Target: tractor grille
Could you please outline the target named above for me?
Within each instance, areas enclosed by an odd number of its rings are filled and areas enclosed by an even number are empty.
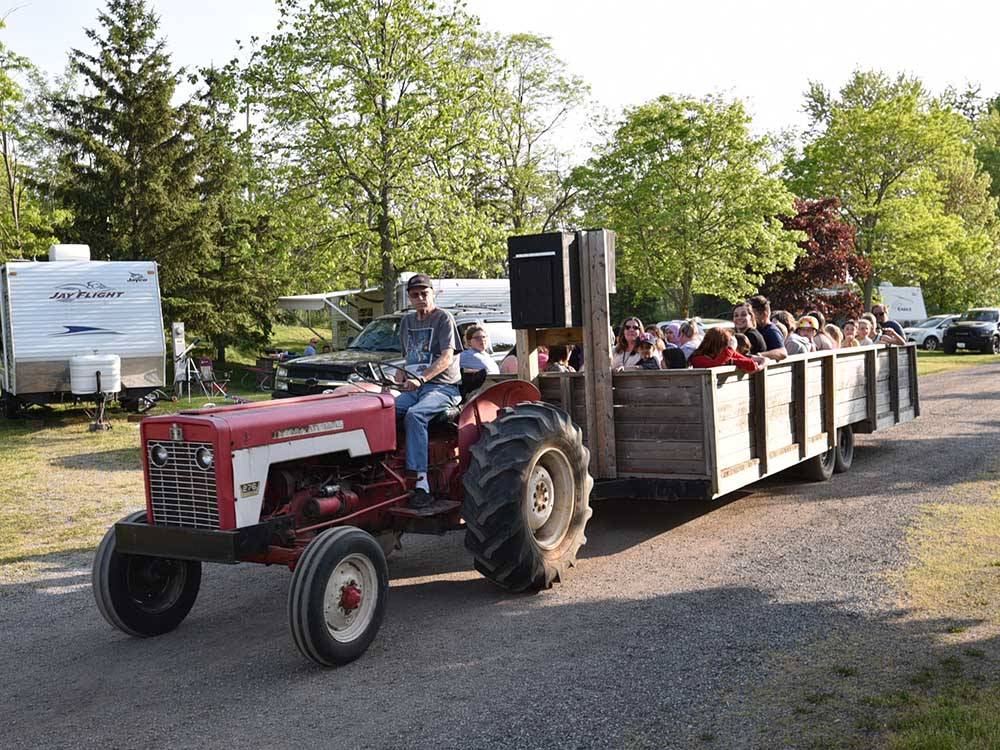
[[[203,447],[212,450],[212,443],[161,441],[149,441],[147,451],[158,444],[168,451],[169,457],[164,467],[157,467],[149,460],[150,492],[154,522],[164,525],[215,529],[219,528],[215,467],[205,471],[198,467],[195,461],[196,450]]]

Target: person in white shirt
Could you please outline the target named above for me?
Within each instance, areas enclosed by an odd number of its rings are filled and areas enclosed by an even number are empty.
[[[488,334],[482,326],[476,325],[470,325],[465,333],[465,341],[467,348],[463,350],[460,356],[460,369],[465,370],[477,371],[485,369],[489,374],[498,374],[500,370],[496,362],[486,350],[488,345]]]

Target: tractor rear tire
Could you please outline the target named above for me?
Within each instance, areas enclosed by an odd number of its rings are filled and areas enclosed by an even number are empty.
[[[854,442],[852,426],[846,425],[838,430],[837,438],[834,473],[844,473],[850,470],[853,461],[854,453]]]
[[[568,568],[574,566],[579,548],[586,542],[585,527],[591,516],[590,495],[594,483],[588,471],[590,455],[582,440],[582,433],[565,412],[544,402],[526,402],[501,410],[496,420],[483,425],[480,440],[471,448],[471,461],[463,479],[466,494],[461,512],[467,526],[465,545],[474,557],[476,569],[488,579],[513,592],[545,590],[562,578]]]
[[[193,606],[199,592],[202,572],[200,562],[186,560],[119,553],[116,549],[115,528],[111,527],[106,533],[95,554],[92,572],[92,588],[98,608],[109,624],[134,637],[153,637],[172,631],[183,621]],[[146,510],[124,517],[123,522],[142,522],[146,517]]]
[[[289,590],[288,605],[289,624],[293,640],[302,655],[323,666],[334,666],[346,664],[360,657],[371,644],[383,620],[388,593],[388,572],[385,556],[378,541],[365,531],[354,527],[337,527],[323,532],[310,542],[296,565]]]
[[[835,447],[804,461],[801,465],[801,472],[802,477],[809,481],[821,482],[830,480],[833,475],[836,463],[837,448]]]

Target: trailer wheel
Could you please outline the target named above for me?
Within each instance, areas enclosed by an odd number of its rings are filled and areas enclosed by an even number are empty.
[[[835,470],[837,452],[837,448],[835,447],[804,461],[801,465],[801,475],[809,481],[814,481],[818,482],[830,480]]]
[[[853,462],[854,450],[854,444],[853,431],[851,426],[844,426],[838,430],[834,471],[837,473],[843,473],[849,471]]]
[[[582,434],[563,410],[541,402],[527,402],[502,410],[495,421],[484,424],[481,438],[471,450],[472,458],[464,479],[465,497],[461,513],[467,525],[465,545],[474,556],[476,569],[493,582],[511,591],[542,590],[557,582],[575,562],[578,549],[586,542],[585,527],[592,514],[589,502],[593,481],[588,472],[589,452],[582,442]]]
[[[323,666],[333,666],[347,664],[362,655],[375,637],[383,619],[388,591],[388,568],[379,542],[365,531],[352,527],[339,527],[322,532],[308,546],[296,565],[289,590],[288,613],[291,633],[296,646],[304,656]]]
[[[200,588],[201,574],[201,562],[193,561],[118,553],[116,549],[115,528],[111,527],[106,533],[95,554],[92,572],[92,586],[98,609],[109,624],[130,635],[140,637],[158,636],[175,629],[185,618],[194,604]],[[126,522],[141,522],[147,517],[144,510],[121,519]]]

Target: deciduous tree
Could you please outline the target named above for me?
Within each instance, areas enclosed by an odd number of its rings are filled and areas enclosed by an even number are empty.
[[[613,227],[618,233],[618,270],[637,291],[668,296],[673,308],[688,316],[694,292],[713,294],[735,301],[755,292],[766,274],[791,265],[798,253],[798,233],[785,231],[776,216],[791,213],[793,198],[768,164],[768,141],[750,136],[748,116],[741,102],[715,98],[695,99],[664,96],[628,111],[610,139],[575,177],[583,192],[582,201],[589,224]]]
[[[45,193],[44,184],[50,180],[49,141],[46,131],[52,120],[49,87],[44,77],[30,61],[0,43],[0,162],[3,186],[0,204],[0,262],[12,258],[32,258],[44,252],[49,245],[56,241],[56,232],[69,220],[69,214]],[[0,30],[5,27],[0,20]]]
[[[896,283],[932,278],[931,267],[947,273],[961,262],[962,249],[983,247],[971,238],[978,232],[946,205],[948,174],[967,173],[972,154],[970,125],[966,118],[932,98],[917,79],[901,75],[893,79],[879,72],[856,72],[836,97],[814,82],[806,96],[806,107],[812,119],[810,136],[801,157],[791,162],[791,188],[805,197],[839,196],[845,216],[856,227],[858,253],[870,263],[871,273],[858,279],[868,308],[878,280]]]
[[[855,229],[841,218],[839,198],[827,198],[819,200],[795,200],[795,215],[781,217],[782,224],[786,229],[805,233],[805,239],[798,243],[804,253],[797,258],[792,268],[769,275],[761,289],[770,300],[773,308],[799,312],[817,308],[829,317],[854,317],[863,312],[861,297],[855,291],[841,291],[854,278],[863,278],[870,273],[867,261],[857,255],[855,248]]]
[[[502,233],[480,188],[488,176],[488,155],[496,151],[473,20],[457,7],[439,8],[429,0],[280,0],[282,23],[277,34],[261,49],[250,72],[267,126],[265,140],[285,166],[289,183],[305,188],[337,228],[329,236],[340,237],[340,257],[349,259],[360,282],[380,281],[386,309],[394,309],[394,285],[400,270],[410,268],[433,272],[489,274],[498,271],[503,258]]]

